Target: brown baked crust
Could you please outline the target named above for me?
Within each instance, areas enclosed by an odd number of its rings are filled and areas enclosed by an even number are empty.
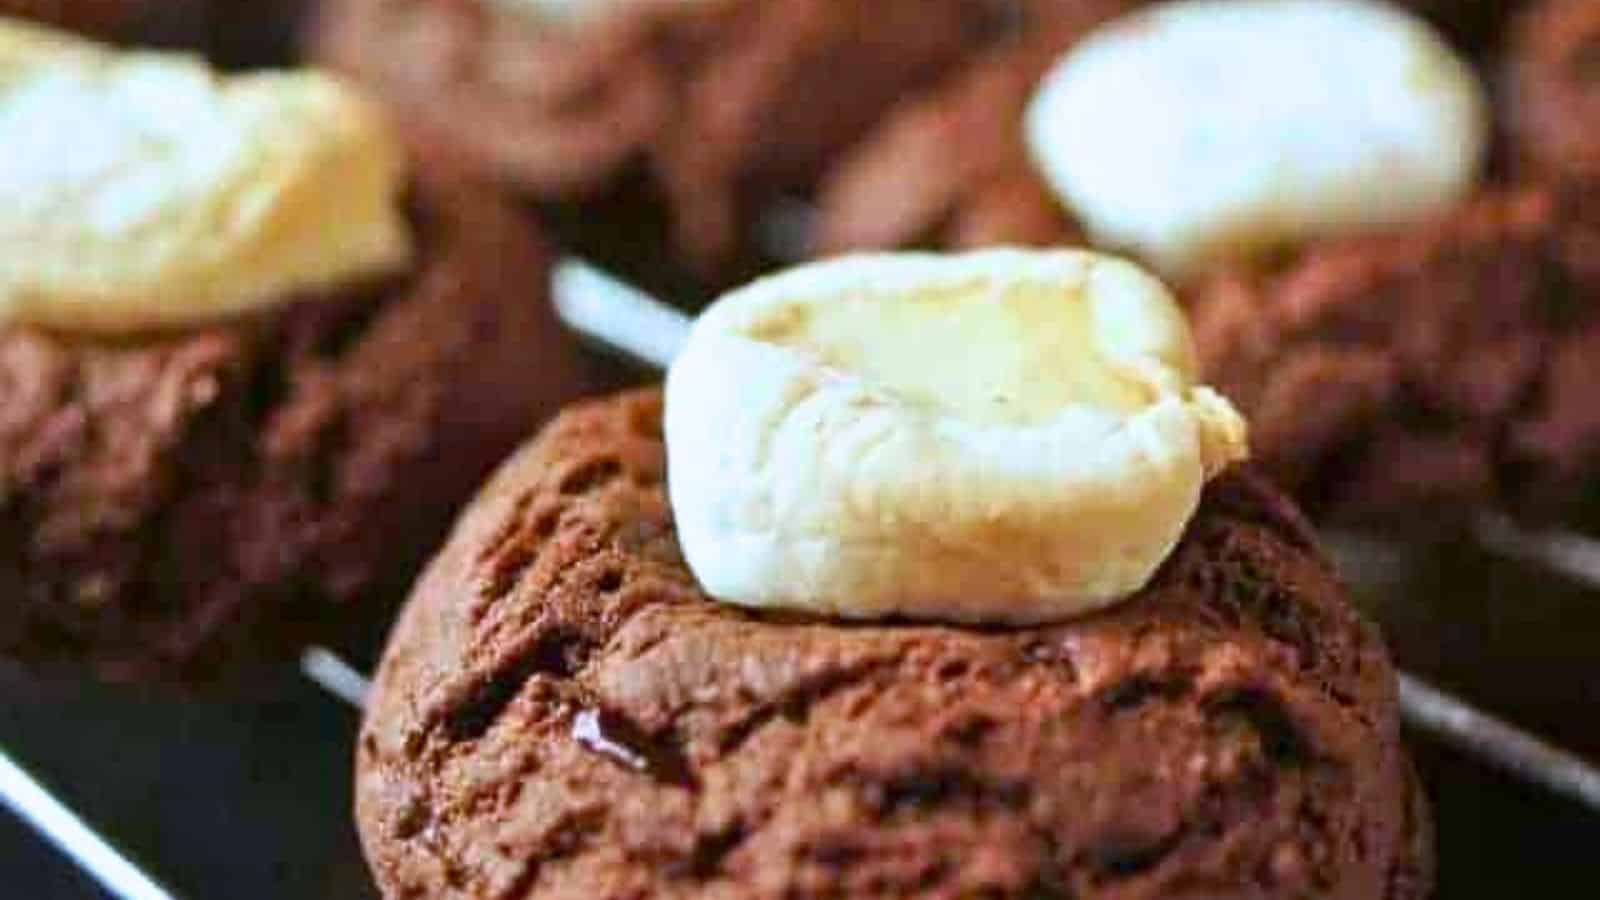
[[[635,2],[596,22],[542,34],[514,12],[500,11],[486,0],[335,0],[325,7],[315,39],[322,57],[366,80],[414,126],[458,143],[479,164],[539,200],[595,197],[642,167],[670,211],[676,246],[684,257],[709,273],[738,259],[756,210],[777,195],[813,184],[829,158],[867,129],[890,104],[956,62],[1000,27],[1002,0],[765,0],[761,2]]]
[[[1451,523],[1459,513],[1496,504],[1530,513],[1553,512],[1574,501],[1600,461],[1600,418],[1588,396],[1600,368],[1600,322],[1597,318],[1593,228],[1584,221],[1597,208],[1570,190],[1532,188],[1488,193],[1440,221],[1405,232],[1317,244],[1277,271],[1222,272],[1194,289],[1189,301],[1206,376],[1250,417],[1255,457],[1319,516],[1375,523]]]
[[[429,184],[419,187],[415,203],[421,258],[413,272],[394,280],[305,299],[266,317],[167,336],[100,344],[22,328],[0,329],[0,652],[34,662],[86,664],[109,678],[201,681],[249,661],[287,651],[349,615],[358,598],[378,614],[397,595],[482,476],[546,413],[596,383],[590,362],[567,344],[539,294],[550,255],[519,217],[491,197],[456,184]]]
[[[1034,170],[1023,140],[1022,117],[1035,85],[1059,55],[1096,26],[1138,5],[1138,0],[1063,0],[1023,4],[1026,14],[1012,43],[993,49],[933,89],[898,106],[827,174],[819,192],[815,250],[819,254],[898,247],[965,248],[999,245],[1041,246],[1082,243],[1082,234]]]
[[[746,613],[706,600],[680,557],[664,492],[659,394],[650,390],[583,404],[563,414],[491,480],[422,579],[391,637],[358,745],[356,813],[368,858],[388,898],[991,898],[1316,897],[1419,900],[1430,890],[1429,825],[1409,777],[1397,726],[1395,675],[1374,630],[1353,610],[1300,515],[1253,475],[1233,474],[1214,486],[1182,544],[1147,591],[1113,610],[1060,626],[1013,631],[838,622]]]
[[[1518,19],[1510,58],[1507,102],[1514,155],[1518,163],[1537,174],[1600,180],[1600,104],[1600,4],[1587,0],[1543,0]]]

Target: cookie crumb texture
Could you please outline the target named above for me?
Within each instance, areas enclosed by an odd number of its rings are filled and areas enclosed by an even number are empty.
[[[528,292],[549,265],[547,252],[512,213],[490,198],[442,184],[422,186],[413,203],[421,250],[415,271],[377,283],[304,298],[271,315],[167,336],[100,342],[25,328],[0,329],[0,653],[40,663],[87,663],[108,679],[206,681],[255,659],[292,650],[352,615],[351,602],[397,595],[483,475],[533,427],[536,415],[581,392],[587,374],[550,315]]]
[[[1204,373],[1250,417],[1255,456],[1317,516],[1371,523],[1415,520],[1416,509],[1430,507],[1435,522],[1494,503],[1535,517],[1567,512],[1600,462],[1600,417],[1591,398],[1599,374],[1600,320],[1593,303],[1600,277],[1594,250],[1600,243],[1592,191],[1532,189],[1489,192],[1450,216],[1414,230],[1315,245],[1277,270],[1218,274],[1192,291],[1191,312]]]
[[[1062,626],[1006,631],[896,625],[845,625],[795,617],[756,616],[707,601],[680,558],[665,497],[659,395],[646,391],[575,407],[504,467],[472,507],[419,585],[391,640],[358,747],[357,814],[367,856],[388,898],[1143,898],[1189,896],[1424,898],[1430,886],[1429,828],[1399,744],[1393,673],[1373,630],[1352,610],[1299,515],[1248,474],[1218,483],[1182,545],[1146,593],[1116,610]]]

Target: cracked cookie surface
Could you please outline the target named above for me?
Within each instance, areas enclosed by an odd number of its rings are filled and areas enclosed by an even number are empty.
[[[1399,741],[1393,673],[1374,631],[1351,607],[1300,516],[1249,473],[1223,478],[1158,579],[1136,599],[1104,613],[1056,626],[1009,630],[840,622],[735,611],[701,595],[680,556],[664,491],[659,395],[646,391],[588,403],[568,411],[492,479],[418,586],[390,641],[358,746],[357,816],[369,860],[387,897],[494,898],[957,898],[1135,898],[1185,896],[1424,898],[1430,885],[1429,832]]]

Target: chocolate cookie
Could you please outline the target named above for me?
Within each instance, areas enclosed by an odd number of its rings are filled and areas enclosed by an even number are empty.
[[[1600,178],[1600,130],[1594,126],[1600,119],[1600,5],[1588,0],[1545,0],[1521,17],[1516,28],[1509,69],[1509,116],[1515,155],[1524,166],[1538,172],[1591,179]]]
[[[1039,246],[1083,243],[1083,234],[1036,171],[1024,143],[1022,116],[1040,79],[1075,43],[1099,25],[1148,4],[1148,0],[1065,0],[1027,4],[1014,41],[985,52],[966,68],[898,105],[826,174],[819,192],[817,221],[811,251],[819,255],[855,250],[900,247],[968,248],[1012,244]],[[1469,0],[1412,0],[1403,4],[1429,16],[1456,37],[1470,36],[1481,42],[1497,32],[1518,3],[1474,3]]]
[[[814,252],[823,255],[853,250],[898,247],[968,248],[1001,245],[1043,246],[1082,242],[1079,231],[1034,171],[1023,142],[1022,115],[1038,80],[1062,52],[1095,26],[1135,6],[1131,0],[1072,0],[1056,4],[1035,4],[1015,43],[998,48],[936,89],[901,105],[829,172],[820,188]]]
[[[1564,130],[1567,148],[1584,139],[1575,96],[1581,81],[1554,77],[1556,53],[1524,51],[1519,55],[1524,155],[1546,161],[1523,167],[1567,177],[1547,187],[1500,188],[1437,221],[1353,240],[1315,241],[1284,260],[1211,274],[1179,287],[1193,307],[1205,371],[1254,423],[1255,456],[1318,516],[1404,526],[1430,505],[1429,524],[1460,522],[1451,514],[1501,504],[1532,514],[1564,513],[1600,465],[1600,441],[1578,386],[1588,377],[1594,303],[1600,297],[1600,196],[1584,179],[1581,148],[1566,152],[1539,131]],[[823,187],[816,248],[819,253],[913,245],[935,248],[994,244],[1082,244],[1086,239],[1059,207],[1023,149],[1020,117],[1037,78],[1095,20],[1069,21],[1027,45],[988,59],[942,89],[907,103],[829,175]],[[1551,4],[1524,29],[1524,48],[1530,34],[1571,38],[1592,4]]]
[[[704,273],[723,270],[746,256],[752,221],[775,197],[812,185],[833,155],[857,138],[905,93],[922,86],[1005,29],[1007,0],[769,0],[765,2],[631,2],[573,13],[575,21],[552,21],[555,12],[513,9],[520,0],[333,0],[325,9],[315,40],[324,59],[366,80],[415,127],[458,143],[478,164],[537,201],[588,199],[618,191],[654,195],[665,208],[677,254]]]
[[[1497,504],[1534,511],[1573,502],[1600,462],[1600,422],[1586,398],[1600,339],[1592,256],[1594,229],[1584,221],[1592,205],[1571,193],[1532,189],[1488,194],[1446,219],[1412,231],[1316,245],[1277,271],[1219,273],[1191,293],[1196,337],[1208,376],[1249,415],[1257,457],[1320,516],[1404,523],[1426,508],[1429,522],[1450,522],[1449,512]]]
[[[1282,497],[1246,473],[1215,483],[1183,542],[1146,591],[1110,611],[1055,626],[1012,630],[840,622],[750,613],[707,600],[680,557],[665,493],[659,395],[643,392],[585,404],[566,413],[493,478],[421,581],[391,638],[358,744],[357,815],[368,858],[387,897],[682,897],[686,898],[1312,896],[1413,900],[1431,890],[1430,827],[1400,745],[1394,675],[1376,633],[1353,609],[1302,519]]]
[[[543,413],[595,384],[596,375],[563,336],[541,294],[552,257],[526,224],[494,198],[457,184],[424,182],[411,200],[419,250],[413,269],[398,277],[304,298],[251,319],[165,335],[98,340],[9,326],[0,336],[0,652],[35,662],[74,662],[114,679],[203,680],[250,660],[279,654],[347,619],[358,602],[380,612],[445,530],[458,504]]]

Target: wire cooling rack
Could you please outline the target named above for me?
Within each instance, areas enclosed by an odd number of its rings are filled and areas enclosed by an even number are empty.
[[[1600,771],[1578,754],[1565,750],[1411,674],[1401,673],[1400,688],[1401,711],[1408,727],[1502,772],[1600,813]],[[559,317],[574,331],[604,348],[652,368],[665,368],[684,338],[689,322],[683,313],[585,263],[570,259],[555,269],[552,292]],[[178,896],[119,850],[114,841],[96,831],[9,754],[0,749],[0,802],[109,893],[130,900],[164,900]],[[1585,536],[1559,531],[1529,533],[1503,517],[1487,516],[1474,532],[1483,550],[1600,589],[1600,545]],[[360,709],[369,686],[365,674],[329,649],[311,646],[300,658],[301,673],[324,691],[329,701]],[[1383,580],[1393,549],[1381,543],[1358,538],[1331,542],[1349,574]],[[348,815],[342,808],[329,814]]]

